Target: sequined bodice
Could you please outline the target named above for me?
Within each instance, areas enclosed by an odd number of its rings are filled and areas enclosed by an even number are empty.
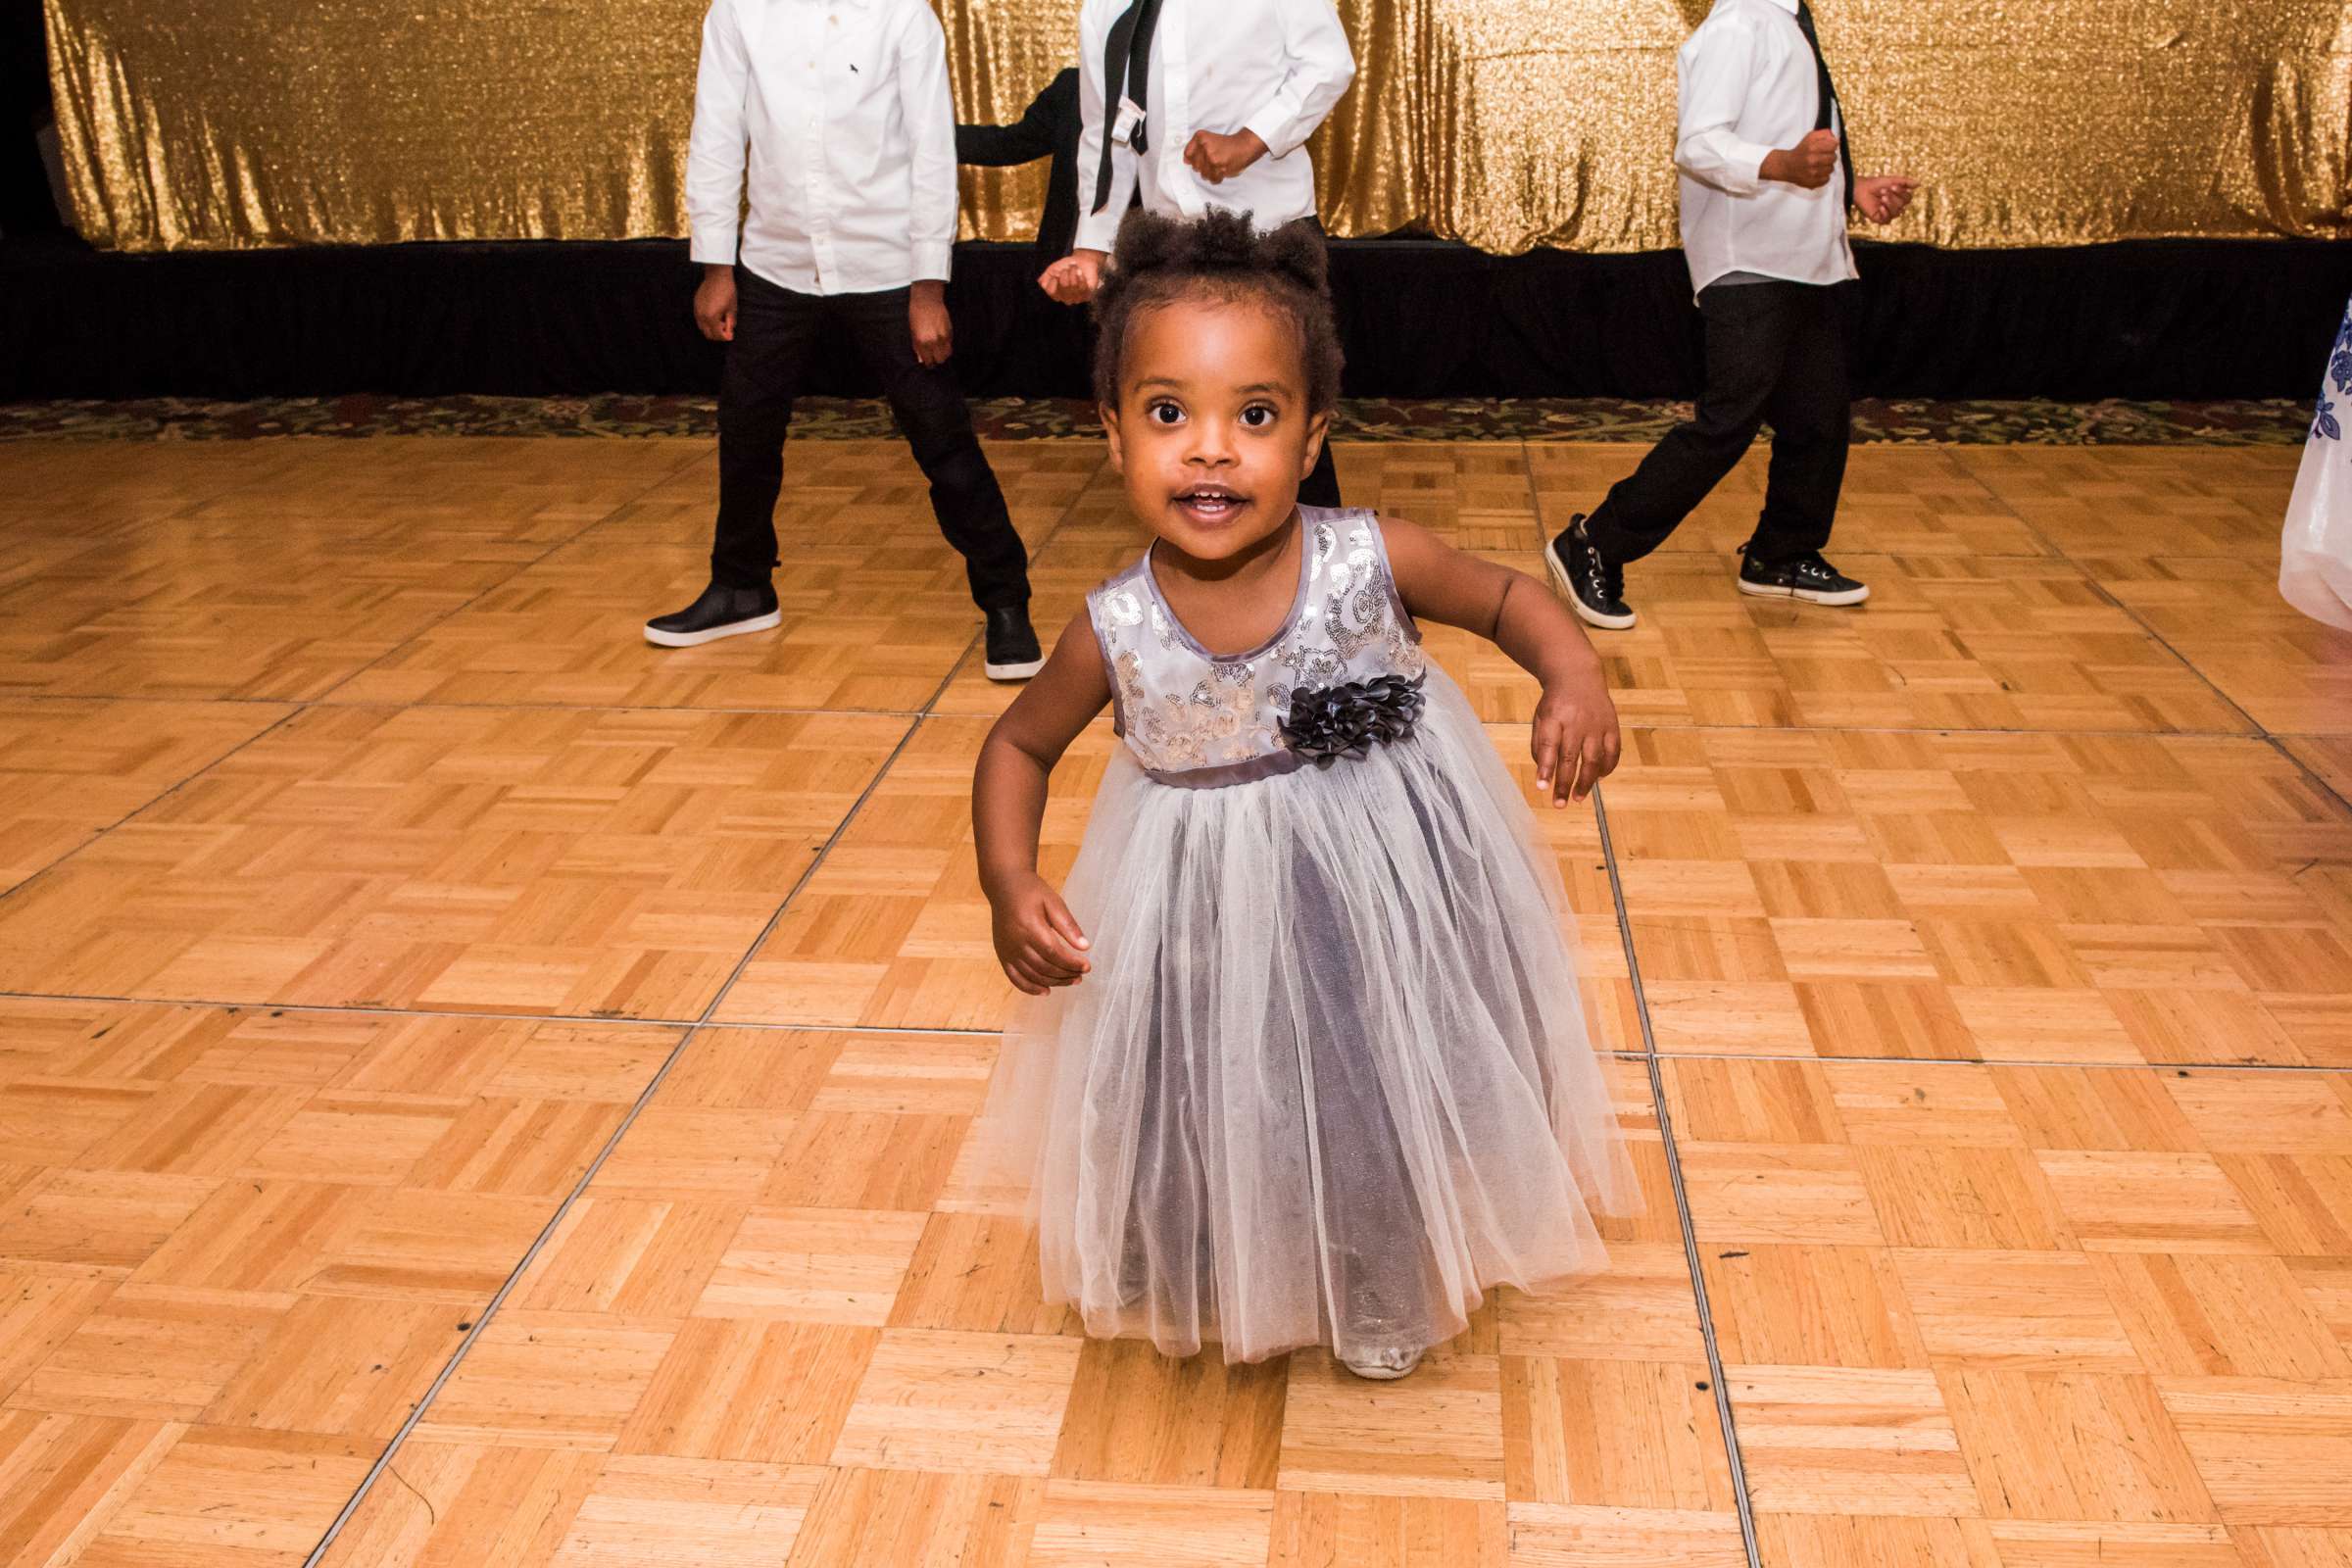
[[[1301,563],[1297,601],[1281,630],[1259,650],[1232,656],[1211,656],[1177,620],[1157,589],[1149,556],[1093,591],[1087,602],[1113,687],[1116,728],[1150,774],[1163,782],[1197,787],[1245,782],[1288,770],[1298,762],[1281,732],[1294,691],[1396,675],[1416,680],[1426,668],[1418,633],[1396,592],[1377,516],[1371,512],[1300,508]]]

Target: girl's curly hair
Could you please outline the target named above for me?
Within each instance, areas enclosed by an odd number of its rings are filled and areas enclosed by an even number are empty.
[[[1116,407],[1128,335],[1138,315],[1189,297],[1258,303],[1294,326],[1298,338],[1309,414],[1325,414],[1336,406],[1344,361],[1328,281],[1328,262],[1323,240],[1311,225],[1301,221],[1261,233],[1245,215],[1212,209],[1203,219],[1193,222],[1135,210],[1124,220],[1094,307],[1099,332],[1094,369],[1098,400]]]

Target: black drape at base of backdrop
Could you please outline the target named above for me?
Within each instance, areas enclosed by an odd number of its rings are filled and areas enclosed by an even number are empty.
[[[99,253],[72,240],[0,241],[0,399],[341,395],[678,393],[714,391],[720,351],[696,335],[688,306],[696,276],[679,242],[440,244],[137,256]],[[2153,241],[2066,250],[1954,251],[1909,246],[1863,247],[1860,284],[1848,290],[1856,395],[1896,398],[2188,399],[2309,395],[2352,288],[2352,241]],[[1679,251],[1608,257],[1551,251],[1504,258],[1436,241],[1379,240],[1335,243],[1332,275],[1348,357],[1346,391],[1354,397],[1692,397],[1700,371],[1700,325]],[[1036,260],[1027,246],[963,245],[951,290],[959,375],[973,395],[1085,396],[1089,329],[1082,313],[1054,306],[1035,290]],[[854,354],[831,353],[811,392],[869,393]]]

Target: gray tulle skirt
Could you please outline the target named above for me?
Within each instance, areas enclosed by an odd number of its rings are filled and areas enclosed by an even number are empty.
[[[1604,1263],[1593,1214],[1634,1208],[1636,1190],[1579,1004],[1563,889],[1527,806],[1458,689],[1433,667],[1416,735],[1365,758],[1213,790],[1154,783],[1122,747],[1104,780],[1064,896],[1092,940],[1093,971],[1081,985],[1025,1002],[1008,1030],[975,1149],[980,1168],[1027,1190],[1048,1298],[1074,1303],[1091,1335],[1146,1337],[1178,1357],[1217,1341],[1227,1361],[1252,1361],[1320,1343],[1346,1358],[1434,1346],[1458,1334],[1493,1285],[1542,1291]]]

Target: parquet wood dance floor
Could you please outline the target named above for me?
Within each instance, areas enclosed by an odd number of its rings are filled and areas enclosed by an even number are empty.
[[[1753,461],[1631,583],[1643,625],[1603,642],[1631,743],[1601,810],[1544,816],[1581,918],[1588,1008],[1650,1206],[1613,1229],[1610,1272],[1556,1301],[1501,1294],[1413,1379],[1368,1386],[1312,1353],[1250,1369],[1087,1340],[1040,1301],[1019,1217],[958,1164],[1006,1005],[968,852],[968,769],[1002,693],[981,679],[960,578],[894,444],[796,444],[782,527],[784,628],[684,654],[645,648],[635,623],[700,586],[715,462],[704,442],[381,440],[0,448],[0,1568],[249,1568],[331,1564],[1551,1568],[1591,1563],[1807,1568],[2346,1568],[2352,1542],[2352,642],[2295,616],[2270,587],[2294,453],[2252,449],[1857,449],[1836,558],[1877,589],[1858,613],[1740,600],[1730,575],[1762,483]],[[1348,492],[1516,564],[1639,456],[1629,448],[1461,444],[1347,449]],[[1036,560],[1042,625],[1140,546],[1096,444],[1028,441],[993,453]],[[1520,770],[1534,689],[1496,653],[1445,633],[1432,639]],[[1065,867],[1111,739],[1094,732],[1057,781],[1045,853]]]

